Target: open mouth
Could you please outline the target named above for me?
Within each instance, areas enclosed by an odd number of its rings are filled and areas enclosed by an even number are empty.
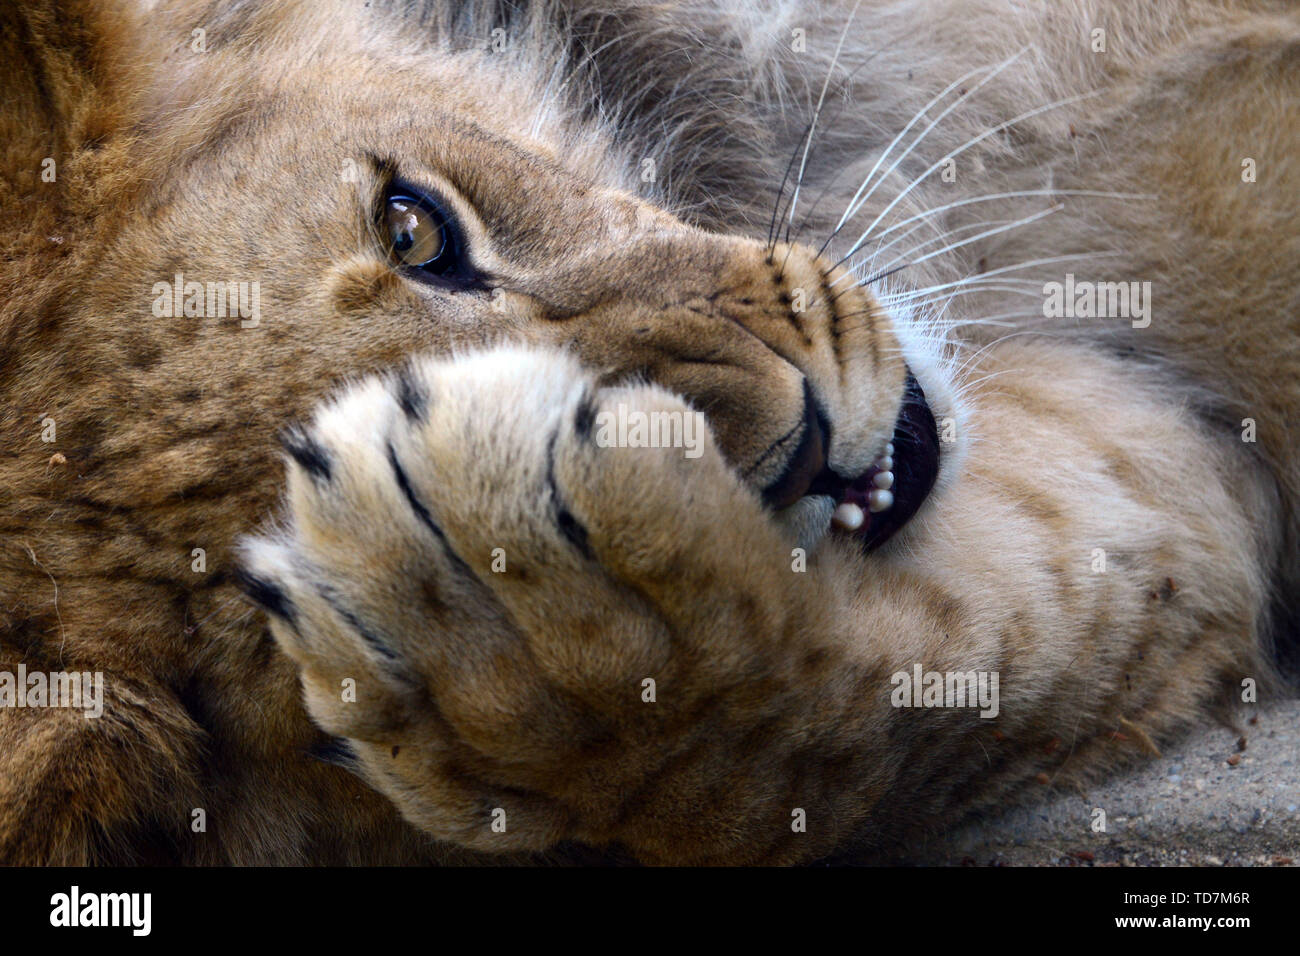
[[[836,507],[832,517],[832,528],[849,533],[860,539],[867,550],[879,547],[908,523],[925,501],[937,480],[940,453],[936,422],[922,389],[910,370],[905,385],[903,402],[892,440],[868,470],[850,482],[844,483],[835,497]]]
[[[909,369],[906,381],[902,405],[891,439],[867,471],[849,480],[825,468],[812,479],[803,494],[829,496],[835,503],[830,520],[831,531],[855,537],[867,551],[880,547],[908,523],[921,507],[937,481],[940,453],[936,421],[919,383]]]

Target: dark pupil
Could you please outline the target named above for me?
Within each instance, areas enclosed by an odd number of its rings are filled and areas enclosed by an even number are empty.
[[[442,223],[436,219],[433,213],[414,202],[402,198],[390,200],[388,224],[392,253],[403,265],[427,269],[442,260],[446,244],[446,237]]]

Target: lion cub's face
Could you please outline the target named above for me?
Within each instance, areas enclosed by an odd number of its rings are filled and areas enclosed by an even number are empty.
[[[703,232],[628,191],[639,165],[584,128],[555,117],[534,88],[482,55],[386,62],[349,54],[278,73],[274,64],[222,64],[216,55],[189,79],[152,142],[189,144],[143,150],[138,162],[145,187],[104,260],[105,301],[125,301],[133,335],[146,334],[159,348],[148,376],[226,394],[230,404],[247,409],[254,442],[295,419],[343,379],[396,365],[417,352],[457,353],[508,340],[570,349],[609,383],[646,379],[676,390],[705,415],[731,464],[775,511],[799,503],[824,530],[835,524],[877,544],[911,516],[934,482],[937,457],[933,419],[904,361],[888,316],[842,273],[809,249]],[[225,310],[189,285],[247,283],[257,310]]]

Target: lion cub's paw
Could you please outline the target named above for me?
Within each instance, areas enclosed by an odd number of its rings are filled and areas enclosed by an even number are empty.
[[[761,588],[784,552],[774,524],[724,463],[701,420],[693,448],[618,447],[619,422],[641,413],[695,414],[683,402],[658,388],[599,389],[572,359],[560,353],[507,349],[450,361],[420,360],[390,379],[368,379],[319,409],[309,427],[289,433],[288,522],[277,535],[252,541],[245,548],[245,589],[269,612],[279,645],[300,667],[307,708],[323,729],[348,740],[355,770],[395,801],[412,822],[441,837],[488,849],[539,848],[571,834],[576,809],[591,793],[573,774],[615,736],[630,733],[657,751],[655,722],[634,711],[647,676],[672,673],[669,647],[695,646],[697,669],[736,589]],[[641,771],[626,742],[617,769],[633,783]],[[753,614],[752,598],[736,613]]]

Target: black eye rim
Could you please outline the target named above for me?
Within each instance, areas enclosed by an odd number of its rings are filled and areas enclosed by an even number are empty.
[[[450,210],[449,204],[434,197],[429,191],[394,177],[382,189],[376,215],[376,224],[382,247],[392,267],[402,274],[418,281],[445,288],[482,290],[488,288],[483,276],[469,262],[465,239],[455,216]],[[418,265],[402,262],[394,254],[386,220],[387,209],[395,201],[402,201],[417,206],[436,222],[443,233],[444,245],[434,258]]]

